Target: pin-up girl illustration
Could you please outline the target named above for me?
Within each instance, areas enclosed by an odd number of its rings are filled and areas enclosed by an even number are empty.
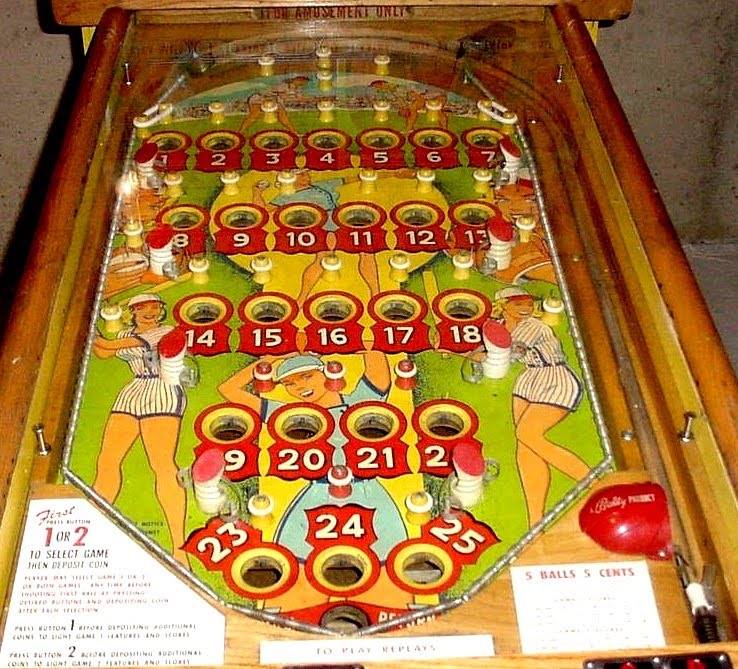
[[[181,422],[186,403],[184,390],[179,383],[170,383],[162,378],[159,357],[159,345],[163,338],[173,330],[172,326],[163,324],[166,314],[164,301],[155,294],[138,294],[127,303],[132,315],[132,326],[119,332],[116,339],[110,340],[98,335],[93,344],[93,352],[102,359],[115,357],[126,361],[134,377],[122,388],[116,397],[104,430],[93,487],[103,498],[112,503],[120,494],[122,486],[122,463],[139,437],[155,477],[155,493],[165,515],[172,539],[174,557],[186,564],[186,554],[178,548],[184,543],[185,492],[177,483],[177,468],[175,457]]]
[[[551,477],[550,468],[554,468],[576,481],[582,480],[589,472],[589,466],[578,456],[566,448],[551,441],[547,435],[548,431],[567,417],[578,405],[582,397],[582,384],[567,364],[560,342],[551,328],[534,316],[534,298],[521,288],[511,287],[497,292],[495,297],[501,303],[503,324],[512,337],[513,357],[524,364],[525,368],[515,381],[512,393],[512,409],[517,445],[516,457],[527,507],[530,526],[536,524],[543,516]]]

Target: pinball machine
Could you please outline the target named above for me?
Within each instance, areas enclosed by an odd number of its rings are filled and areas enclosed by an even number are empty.
[[[59,23],[97,26],[82,82],[24,275],[5,328],[2,351],[1,535],[5,638],[22,633],[14,584],[40,500],[86,500],[118,529],[122,541],[141,548],[226,620],[224,633],[211,639],[229,666],[254,666],[262,640],[487,634],[494,639],[495,657],[405,661],[406,666],[727,667],[737,655],[738,539],[737,477],[738,387],[724,351],[583,20],[621,19],[630,9],[624,0],[514,4],[427,3],[127,2],[125,9],[54,0]],[[510,571],[528,565],[554,580],[615,561],[642,566],[662,634],[654,643],[608,645],[607,652],[573,648],[534,655]],[[83,531],[76,538],[48,527],[45,549],[66,570],[88,571]],[[96,662],[44,664],[19,655],[9,666],[97,666]],[[144,665],[98,655],[99,666]]]

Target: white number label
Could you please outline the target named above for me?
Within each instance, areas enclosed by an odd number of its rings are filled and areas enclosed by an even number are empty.
[[[211,166],[224,166],[226,163],[226,154],[218,152],[211,155]]]
[[[362,459],[357,464],[357,469],[379,469],[380,465],[378,459],[380,452],[385,461],[387,468],[392,469],[394,466],[394,454],[391,447],[387,446],[380,451],[373,447],[368,446],[357,449],[357,456]]]
[[[278,328],[256,328],[253,330],[254,346],[261,346],[272,347],[280,345],[283,341],[281,330]]]
[[[233,234],[233,242],[235,247],[243,247],[247,246],[250,242],[250,236],[246,233],[241,232]]]
[[[281,461],[277,466],[277,470],[282,471],[299,471],[300,467],[300,458],[303,467],[309,471],[318,471],[323,468],[326,462],[325,454],[321,450],[314,448],[308,449],[302,453],[301,459],[300,454],[296,449],[288,448],[280,450],[279,455]]]
[[[217,529],[216,534],[221,535],[226,534],[233,537],[232,544],[233,547],[237,547],[243,545],[248,539],[248,535],[246,531],[235,526],[234,522],[226,522]]]
[[[226,463],[225,467],[225,471],[236,471],[245,466],[247,459],[245,453],[239,450],[233,449],[224,452],[224,458]]]
[[[372,242],[372,233],[368,229],[363,231],[350,231],[349,236],[353,245],[357,247],[367,246],[371,246]]]
[[[409,242],[414,245],[433,245],[435,242],[433,231],[429,230],[407,230],[406,233]]]
[[[424,447],[424,453],[426,457],[426,467],[434,467],[445,468],[449,466],[449,462],[445,458],[446,452],[444,448],[435,444]]]
[[[398,343],[403,345],[408,343],[412,337],[414,330],[414,326],[386,326],[384,329],[388,344],[393,345]]]
[[[213,329],[209,329],[204,331],[197,336],[194,330],[190,329],[186,331],[186,339],[188,348],[192,348],[196,344],[208,347],[214,346],[216,342],[216,338]]]
[[[315,539],[328,540],[338,539],[339,535],[352,536],[358,539],[365,535],[366,531],[363,525],[360,513],[353,513],[339,529],[338,524],[338,520],[335,516],[326,513],[318,515],[315,519],[316,524],[324,525],[315,531]]]
[[[211,554],[210,559],[213,563],[217,563],[223,560],[231,554],[232,550],[229,548],[223,547],[219,540],[214,537],[203,537],[197,544],[196,548],[199,553],[207,553],[209,547],[211,550]]]
[[[478,546],[484,543],[485,539],[481,534],[470,528],[461,533],[463,526],[459,518],[452,518],[444,522],[450,523],[450,527],[443,528],[438,526],[431,528],[430,533],[444,543],[449,543],[454,537],[458,537],[450,544],[452,549],[461,554],[467,555],[472,553],[476,550]]]
[[[345,345],[348,341],[348,339],[345,328],[342,327],[330,328],[323,327],[318,329],[318,334],[320,339],[320,343],[322,346],[326,346],[330,344],[335,345]]]
[[[304,231],[297,233],[290,231],[286,233],[289,246],[296,246],[309,247],[316,243],[316,237],[314,233],[308,231]]]
[[[467,325],[463,326],[453,325],[450,329],[454,343],[477,343],[481,342],[481,334],[478,326],[472,325]]]

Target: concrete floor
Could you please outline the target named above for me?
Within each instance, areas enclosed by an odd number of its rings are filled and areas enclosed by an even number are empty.
[[[736,136],[738,129],[735,100],[737,72],[735,65],[738,4],[733,0],[716,0],[710,3],[674,3],[669,0],[637,0],[634,14],[627,20],[601,31],[600,50],[680,235],[722,335],[736,368],[738,364],[738,318],[732,305],[734,288],[738,287],[738,241]],[[3,98],[0,132],[0,303],[11,292],[23,260],[39,210],[78,75],[77,40],[55,26],[43,0],[36,5],[28,0],[4,1],[0,10],[0,82]]]

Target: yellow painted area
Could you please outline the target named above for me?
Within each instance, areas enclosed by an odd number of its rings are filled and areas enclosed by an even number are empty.
[[[414,177],[401,178],[381,174],[370,200],[388,212],[397,204],[404,201],[419,199],[435,204],[445,210],[449,207],[442,194],[434,188],[429,194],[418,194]],[[304,271],[315,259],[314,254],[284,254],[273,251],[273,238],[268,237],[269,257],[273,260],[272,280],[264,286],[264,290],[281,292],[296,298],[300,291],[300,280]],[[340,280],[336,282],[319,279],[312,292],[316,293],[328,290],[341,290],[356,296],[366,305],[370,297],[369,289],[358,272],[359,254],[338,252],[342,264]],[[213,204],[213,215],[219,208],[237,203],[253,203],[252,193],[257,182],[264,181],[270,183],[261,196],[268,203],[280,195],[276,183],[276,172],[261,172],[249,171],[244,174],[238,184],[238,193],[226,196],[222,191]],[[311,172],[312,182],[318,186],[321,180],[354,179],[338,188],[339,204],[360,200],[367,201],[367,196],[361,193],[361,185],[358,181],[358,168],[350,168],[345,170],[327,173]],[[376,260],[381,290],[398,289],[398,284],[389,277],[389,259],[396,251],[383,251],[373,255]],[[408,255],[411,262],[409,272],[429,261],[433,254],[414,253]],[[249,270],[250,256],[237,255],[231,257],[233,262]],[[390,231],[387,235],[387,242],[390,247],[394,246],[394,235],[391,230],[394,226],[388,220],[384,229]],[[308,324],[300,314],[296,323],[299,328]],[[273,233],[277,227],[270,219],[266,229]]]

